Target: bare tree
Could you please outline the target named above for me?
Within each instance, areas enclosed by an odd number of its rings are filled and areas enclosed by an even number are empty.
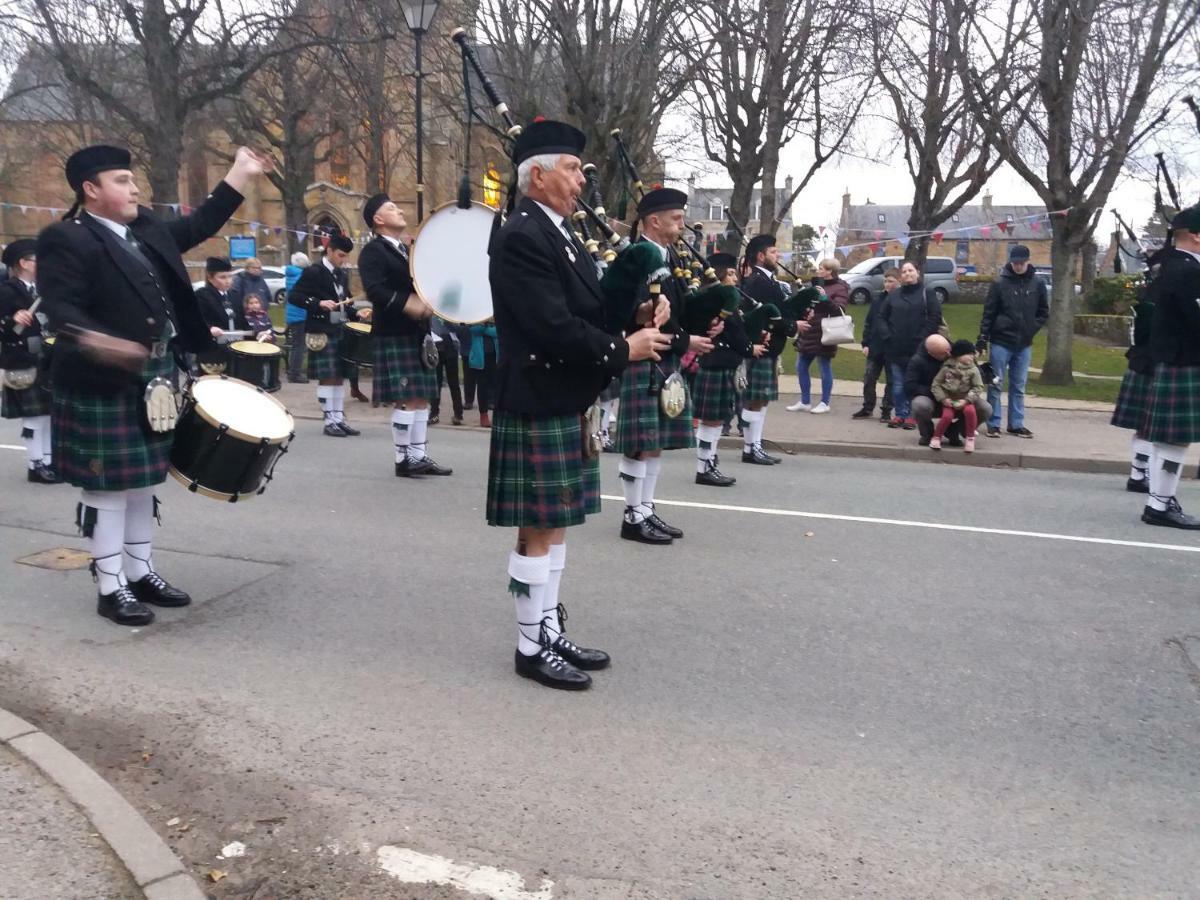
[[[907,225],[911,236],[904,257],[923,265],[927,255],[932,232],[980,192],[1002,161],[987,130],[964,96],[954,56],[956,34],[960,53],[972,38],[966,26],[973,20],[978,0],[873,0],[870,11],[870,37],[875,74],[887,98],[888,115],[899,135],[915,192]]]
[[[20,0],[21,22],[35,40],[57,63],[65,80],[95,98],[109,114],[123,121],[142,141],[153,199],[160,204],[178,203],[178,179],[188,118],[205,110],[217,100],[238,94],[264,63],[295,48],[272,41],[282,17],[298,18],[287,0],[279,7],[252,4],[246,0],[142,0],[137,4],[123,0]]]
[[[733,183],[729,214],[740,221],[746,221],[755,183],[763,180],[760,225],[764,231],[777,229],[779,219],[821,166],[844,146],[867,94],[869,78],[864,79],[843,39],[851,23],[851,6],[823,0],[710,0],[693,5],[682,43],[698,67],[692,88],[684,99],[693,116],[706,157],[724,167]],[[799,134],[806,134],[813,143],[812,162],[788,199],[777,207],[774,186],[781,149]]]
[[[1038,193],[1052,217],[1052,299],[1047,351],[1041,381],[1051,384],[1072,384],[1073,317],[1076,301],[1073,288],[1074,262],[1092,239],[1098,218],[1128,157],[1154,131],[1180,86],[1161,77],[1193,34],[1200,5],[1176,0],[997,0],[987,16],[979,12],[968,25],[973,44],[956,39],[953,48],[971,107],[994,137],[1000,154]]]

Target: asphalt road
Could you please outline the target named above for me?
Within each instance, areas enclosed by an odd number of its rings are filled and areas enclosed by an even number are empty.
[[[14,564],[13,559],[53,547],[73,547],[74,489],[18,482],[23,454],[1,450],[0,703],[53,734],[108,776],[201,875],[218,869],[214,897],[392,898],[465,897],[451,886],[415,885],[385,871],[470,885],[497,899],[1200,895],[1200,830],[1200,536],[1140,525],[1140,501],[1109,476],[793,457],[771,470],[725,462],[740,484],[727,492],[694,486],[690,456],[669,453],[659,491],[662,500],[740,507],[659,506],[688,536],[672,548],[641,547],[618,540],[619,502],[570,535],[564,592],[573,640],[612,651],[615,665],[584,695],[550,692],[512,674],[513,610],[503,566],[514,535],[483,524],[486,434],[435,428],[431,450],[456,476],[416,482],[392,478],[388,429],[369,425],[360,439],[328,440],[306,420],[267,495],[232,507],[194,496],[168,481],[156,560],[161,571],[197,597],[191,609],[160,611],[158,624],[131,633],[96,617],[90,577]],[[619,493],[615,456],[604,458],[605,493]],[[1200,486],[1186,482],[1183,506],[1200,511]],[[233,840],[246,844],[244,857],[217,859]],[[16,444],[16,431],[4,422],[0,442]]]

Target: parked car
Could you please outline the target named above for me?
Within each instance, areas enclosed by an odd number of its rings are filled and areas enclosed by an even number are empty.
[[[262,274],[270,290],[274,303],[281,304],[286,301],[285,274],[281,268],[263,266]],[[203,287],[206,282],[202,279],[191,283],[193,290]],[[240,268],[234,271],[238,272],[244,271]]]
[[[903,261],[903,257],[873,257],[857,264],[841,275],[849,286],[851,302],[855,304],[866,304],[883,289],[883,273],[890,268],[898,268]],[[959,293],[955,260],[948,257],[928,257],[924,269],[924,279],[927,286],[932,288],[942,303]]]
[[[957,272],[959,276],[970,275],[977,275],[977,267],[972,264],[961,264],[957,266]]]

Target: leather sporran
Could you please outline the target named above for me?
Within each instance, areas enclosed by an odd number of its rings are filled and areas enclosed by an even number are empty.
[[[583,456],[586,460],[598,457],[603,449],[603,440],[601,435],[602,427],[602,410],[598,403],[593,403],[581,417],[582,446]]]
[[[174,430],[179,417],[180,407],[180,399],[178,390],[172,382],[162,377],[156,377],[150,381],[144,392],[144,423],[152,433],[163,434]]]
[[[743,360],[738,366],[734,374],[734,380],[735,390],[740,394],[745,392],[748,387],[748,366],[747,361]]]
[[[0,370],[0,383],[7,388],[18,391],[23,391],[33,386],[37,379],[38,369],[34,367]]]
[[[439,356],[437,343],[431,334],[427,334],[422,341],[420,356],[420,360],[423,367],[427,370],[436,370],[439,362]]]
[[[305,343],[308,350],[312,352],[317,353],[324,351],[328,345],[328,335],[323,333],[318,333],[308,332],[305,337]]]
[[[679,416],[687,405],[687,385],[685,379],[676,371],[666,378],[659,393],[659,402],[662,413],[669,418],[673,419]]]

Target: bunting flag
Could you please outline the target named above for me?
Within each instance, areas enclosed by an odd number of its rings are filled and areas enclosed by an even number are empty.
[[[901,232],[898,236],[897,240],[904,249],[907,249],[911,241],[910,236],[905,232]]]
[[[882,249],[883,245],[881,242],[874,242],[868,245],[873,253],[878,253]]]
[[[1008,222],[1000,222],[996,224],[1002,233],[1007,233],[1010,226]]]
[[[944,235],[942,231],[933,232],[931,236],[936,243],[941,244],[943,240]]]
[[[884,230],[874,230],[874,237],[877,241],[884,237]]]
[[[992,228],[989,226],[981,226],[980,228],[981,236],[985,238],[990,237]]]
[[[1035,233],[1039,233],[1041,229],[1041,223],[1036,220],[1030,223],[1031,230]]]

